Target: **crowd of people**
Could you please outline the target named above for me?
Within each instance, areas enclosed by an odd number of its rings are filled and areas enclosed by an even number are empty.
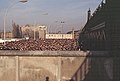
[[[38,50],[43,51],[47,50],[52,51],[69,51],[78,50],[76,43],[76,40],[70,39],[41,39],[35,40],[29,39],[31,40],[22,40],[18,41],[6,42],[5,45],[2,45],[1,43],[0,49],[3,50],[33,50],[31,51]]]

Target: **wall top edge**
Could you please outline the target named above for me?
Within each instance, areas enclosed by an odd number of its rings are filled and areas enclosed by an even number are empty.
[[[12,50],[0,50],[0,56],[41,56],[45,57],[43,56],[55,57],[53,56],[58,57],[77,57],[92,56],[112,56],[118,54],[116,55],[120,55],[117,53],[120,53],[120,52],[115,52],[111,51],[113,52],[107,51],[85,51],[87,52],[81,51],[26,51]]]

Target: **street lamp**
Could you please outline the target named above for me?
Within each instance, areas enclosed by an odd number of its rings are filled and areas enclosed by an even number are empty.
[[[62,21],[61,20],[62,28],[62,40],[63,38],[63,24],[66,22]]]
[[[5,46],[5,41],[6,37],[5,32],[6,34],[6,17],[9,10],[11,8],[16,4],[18,3],[18,2],[14,4],[7,8],[4,16],[4,44]],[[19,0],[19,2],[23,3],[27,2],[27,0]]]
[[[61,20],[62,28],[62,34],[63,32],[63,24],[66,22],[62,21]]]

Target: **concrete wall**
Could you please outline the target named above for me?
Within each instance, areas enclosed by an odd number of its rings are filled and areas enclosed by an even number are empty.
[[[84,62],[82,62],[81,66],[79,68],[73,76],[72,79],[74,79],[74,81],[120,81],[120,76],[119,78],[120,74],[120,51],[91,51],[89,55]]]
[[[67,52],[61,51],[0,51],[0,81],[45,81],[45,80],[47,76],[49,77],[49,81],[61,81],[59,80],[64,81],[69,80],[79,67],[82,63],[86,57],[87,53],[78,51],[71,51]]]

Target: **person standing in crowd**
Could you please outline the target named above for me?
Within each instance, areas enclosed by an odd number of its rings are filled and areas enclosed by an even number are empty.
[[[47,76],[45,81],[49,81],[49,77]]]

